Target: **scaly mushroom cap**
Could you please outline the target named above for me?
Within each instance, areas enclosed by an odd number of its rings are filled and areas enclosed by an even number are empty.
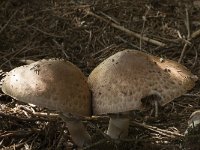
[[[49,60],[44,60],[38,61],[29,65],[22,66],[14,69],[9,72],[3,80],[2,85],[2,91],[8,95],[18,100],[29,103],[48,108],[53,110],[57,110],[63,112],[67,112],[74,113],[80,115],[91,115],[91,102],[89,89],[87,83],[87,81],[85,77],[78,67],[67,61],[56,59],[51,59]]]
[[[123,112],[133,110],[138,110],[143,109],[141,99],[148,96],[153,95],[158,95],[161,99],[159,102],[162,106],[170,102],[175,98],[180,96],[195,85],[195,82],[198,78],[191,73],[188,69],[177,62],[165,59],[164,61],[159,58],[139,51],[133,50],[125,50],[115,54],[104,61],[93,70],[88,79],[89,85],[92,91],[93,102],[93,110],[94,114],[101,114]]]

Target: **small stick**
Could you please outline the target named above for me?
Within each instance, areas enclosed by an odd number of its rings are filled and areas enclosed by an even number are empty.
[[[185,43],[181,53],[180,57],[178,61],[178,63],[181,63],[182,60],[186,50],[188,46],[188,43]]]
[[[177,133],[162,129],[160,129],[160,128],[148,125],[139,123],[134,121],[132,121],[132,123],[138,126],[144,127],[145,128],[154,132],[156,132],[160,134],[171,138],[180,137],[180,138],[184,137],[184,135]]]
[[[26,49],[27,49],[30,44],[29,42],[28,44],[21,49],[16,51],[15,52],[15,53],[10,53],[5,56],[0,57],[0,58],[4,58],[11,55],[12,54],[12,56],[3,63],[0,65],[0,67],[4,66],[5,64],[9,62],[16,56],[21,53]]]
[[[4,147],[5,150],[11,149],[16,150],[16,149],[20,149],[25,145],[32,140],[30,137],[29,139],[23,142],[19,141],[22,143],[14,144],[10,145],[12,146]]]
[[[188,9],[186,8],[185,12],[186,10],[186,27],[188,32],[187,39],[190,39],[191,34],[190,33],[190,27],[189,18]]]
[[[136,45],[135,45],[121,37],[122,36],[116,36],[116,40],[117,39],[125,43],[126,44],[128,44],[134,48],[139,49],[141,48],[139,47]]]
[[[183,96],[196,97],[200,97],[200,95],[198,94],[193,94],[187,93],[189,94],[183,94]]]
[[[101,11],[100,13],[112,21],[117,24],[121,24],[113,18],[106,14]]]
[[[144,33],[144,28],[146,24],[147,18],[146,20],[147,16],[148,12],[149,13],[150,8],[151,7],[147,6],[147,9],[144,16],[142,17],[143,19],[143,23],[141,33],[141,37],[143,37]],[[142,40],[144,39],[140,38],[140,50],[142,50],[142,43],[143,41]]]
[[[64,133],[65,135],[64,130],[64,125],[61,129],[60,133],[58,137],[57,146],[56,144],[56,149],[61,149],[61,146],[64,140]],[[55,141],[54,146],[56,143]]]
[[[185,9],[186,13],[186,27],[188,32],[187,39],[188,41],[192,40],[190,38],[190,31],[189,18],[188,9],[187,8]],[[188,43],[185,43],[185,44],[182,50],[180,57],[178,61],[178,63],[181,63],[182,60],[188,45]]]
[[[62,52],[66,58],[68,60],[69,60],[69,56],[67,55],[65,51],[63,43],[61,46],[55,39],[52,39],[52,40],[56,45]]]
[[[195,54],[194,63],[193,63],[191,68],[194,69],[195,65],[196,66],[198,59],[198,53],[196,48],[195,50]]]
[[[141,39],[152,44],[162,47],[166,46],[166,44],[155,40],[153,39],[147,38],[149,37],[141,36],[141,35],[130,30],[125,28],[125,27],[118,25],[115,23],[111,22],[96,14],[90,11],[88,11],[87,14],[95,17],[98,19],[103,21],[109,24],[111,25],[109,26],[111,26],[128,34],[129,35],[133,36],[139,39]]]
[[[27,107],[23,105],[21,105],[17,106],[21,109],[23,109],[29,113],[35,115],[39,117],[47,117],[53,119],[55,119],[59,117],[59,114],[55,113],[45,112],[35,112],[34,109],[30,109]]]
[[[3,133],[0,133],[0,138],[5,138],[8,137],[6,138],[10,137],[8,138],[15,136],[22,137],[32,134],[40,132],[40,131],[41,130],[37,129],[32,128],[31,130],[27,129],[23,129],[14,131],[7,131]]]
[[[188,9],[186,7],[186,27],[188,32],[187,39],[186,41],[189,41],[185,43],[185,44],[181,53],[181,55],[178,61],[180,64],[181,62],[183,57],[187,47],[188,47],[189,44],[191,40],[199,36],[200,34],[200,29],[199,29],[195,31],[191,34],[190,31],[189,17],[188,13]]]
[[[17,13],[18,11],[17,9],[9,19],[5,25],[1,28],[0,33],[1,34],[5,29],[14,17]]]
[[[185,41],[190,41],[195,38],[199,36],[200,34],[200,29],[196,30],[198,31],[193,32],[188,40]],[[180,63],[181,62],[187,47],[189,44],[189,42],[186,42],[181,53],[181,55],[178,61]],[[190,32],[189,30],[188,32]]]
[[[108,139],[104,139],[100,140],[97,142],[87,146],[82,149],[84,150],[90,149],[98,145],[105,143],[107,140]]]
[[[34,26],[30,25],[30,27],[41,33],[43,33],[45,35],[56,38],[65,38],[65,36],[56,35],[52,33],[49,33],[38,28]]]
[[[193,39],[200,35],[200,29],[198,29],[198,30],[192,33],[191,35],[191,39]]]
[[[98,55],[103,52],[107,50],[109,50],[113,48],[118,47],[114,44],[112,44],[108,46],[92,54],[91,56],[94,57],[97,55]]]

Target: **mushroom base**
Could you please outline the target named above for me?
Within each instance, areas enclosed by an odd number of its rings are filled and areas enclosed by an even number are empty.
[[[115,117],[111,116],[109,121],[109,125],[108,128],[107,133],[111,138],[115,139],[119,139],[124,138],[128,136],[129,122],[129,118],[127,117],[118,117],[120,116]]]
[[[78,147],[82,148],[84,146],[89,145],[87,144],[91,143],[91,137],[81,121],[75,118],[71,118],[71,117],[69,118],[64,115],[61,115],[61,117],[65,122],[68,128],[70,134],[73,141]]]

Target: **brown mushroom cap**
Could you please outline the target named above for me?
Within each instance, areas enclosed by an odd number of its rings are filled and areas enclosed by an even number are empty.
[[[89,89],[87,83],[87,81],[85,77],[78,67],[67,61],[56,59],[51,59],[49,60],[44,60],[38,61],[29,65],[22,66],[14,69],[9,72],[3,80],[2,84],[2,88],[3,92],[18,100],[29,103],[48,108],[53,110],[57,110],[63,112],[68,112],[73,113],[79,115],[86,115],[86,116],[91,114],[91,102]]]
[[[133,110],[138,110],[143,109],[141,99],[148,96],[153,95],[158,95],[161,99],[159,102],[162,106],[170,102],[175,98],[180,96],[195,85],[195,82],[198,78],[191,73],[188,69],[177,62],[165,59],[166,60],[162,60],[158,57],[153,56],[139,51],[133,50],[124,50],[113,55],[104,61],[93,70],[88,79],[89,85],[92,91],[93,101],[93,110],[94,114],[101,114],[123,112]]]

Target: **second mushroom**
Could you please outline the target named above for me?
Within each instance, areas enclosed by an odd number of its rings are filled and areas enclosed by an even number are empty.
[[[125,138],[128,134],[129,120],[127,112],[133,110],[140,110],[144,108],[143,104],[141,100],[147,96],[156,95],[160,99],[152,101],[155,105],[159,104],[162,106],[166,104],[185,93],[192,88],[193,88],[198,78],[194,75],[185,67],[177,62],[165,59],[163,60],[158,57],[147,54],[139,51],[133,50],[125,50],[117,53],[113,55],[105,60],[98,66],[93,70],[88,79],[89,87],[91,88],[93,100],[92,101],[93,107],[93,111],[94,115],[110,114],[110,119],[108,128],[107,133],[112,139]]]

